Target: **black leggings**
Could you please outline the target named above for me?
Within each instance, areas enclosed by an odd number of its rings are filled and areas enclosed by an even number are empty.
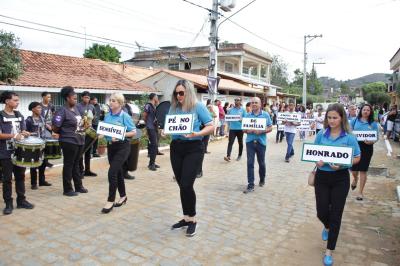
[[[39,185],[42,185],[45,181],[45,170],[48,160],[46,159],[44,159],[42,165],[36,168],[30,168],[31,181],[31,185],[37,185],[38,173],[39,171]]]
[[[243,131],[241,130],[230,130],[229,133],[229,139],[227,151],[227,157],[230,157],[231,155],[232,147],[236,137],[237,137],[239,146],[239,151],[238,156],[242,156],[243,146]]]
[[[81,153],[84,146],[65,142],[59,142],[62,149],[63,155],[63,173],[62,171],[63,179],[63,187],[64,193],[69,193],[67,192],[73,191],[71,180],[74,180],[74,186],[76,191],[83,187],[82,182],[82,178],[79,163]]]
[[[277,143],[279,139],[279,143],[280,141],[281,143],[284,136],[285,135],[283,130],[277,130],[276,137],[276,141]]]
[[[317,215],[319,219],[329,231],[329,235],[327,245],[327,249],[331,250],[335,250],[336,244],[340,229],[343,212],[350,185],[349,170],[345,169],[337,171],[323,171],[318,169],[316,173],[315,182],[315,191]]]
[[[183,214],[192,217],[196,216],[196,195],[193,186],[204,154],[203,149],[204,147],[201,140],[187,141],[173,140],[170,147],[170,158],[173,171],[180,189],[180,195],[183,212]]]
[[[157,129],[147,129],[148,137],[148,150],[150,159],[149,164],[150,165],[156,164],[155,163],[155,162],[158,150],[158,143],[157,139],[158,135]]]
[[[115,200],[117,187],[121,198],[126,196],[124,178],[125,176],[124,165],[129,157],[131,146],[128,141],[122,141],[120,142],[115,142],[107,146],[107,150],[108,160],[110,165],[108,173],[109,186],[109,190],[108,201],[113,203]]]
[[[25,172],[26,168],[19,167],[12,164],[12,159],[0,159],[0,166],[2,167],[3,177],[3,198],[6,203],[10,203],[13,201],[12,194],[12,174],[14,174],[15,180],[15,185],[17,196],[17,204],[25,200]]]

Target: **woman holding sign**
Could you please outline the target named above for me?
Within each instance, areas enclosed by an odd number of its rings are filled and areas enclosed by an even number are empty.
[[[130,115],[122,110],[125,103],[125,97],[120,93],[113,93],[110,97],[110,112],[104,117],[104,123],[126,127],[125,135],[120,138],[106,136],[107,144],[107,152],[108,160],[110,165],[108,173],[109,187],[109,191],[107,203],[102,210],[102,213],[108,213],[115,207],[119,207],[127,202],[127,198],[125,189],[123,165],[127,160],[129,156],[131,147],[130,147],[128,138],[133,137],[136,133],[136,129],[133,123],[133,121]],[[117,189],[120,195],[118,202],[114,203]]]
[[[351,171],[352,169],[353,180],[351,186],[352,190],[355,190],[357,186],[359,173],[360,175],[360,184],[359,195],[356,199],[361,201],[363,198],[363,193],[364,189],[367,179],[367,174],[370,163],[373,153],[373,145],[378,139],[374,140],[363,140],[359,139],[358,143],[360,147],[361,151],[361,158],[359,163],[352,166]],[[376,137],[379,136],[379,132],[378,125],[374,120],[374,115],[373,111],[372,106],[368,104],[364,104],[361,109],[357,117],[350,122],[351,126],[354,132],[365,132],[365,133],[373,131],[376,133]]]
[[[195,92],[193,87],[187,80],[179,80],[176,85],[172,95],[171,104],[169,115],[181,115],[185,114],[192,115],[192,123],[193,127],[189,134],[175,134],[171,131],[172,137],[172,141],[170,147],[170,158],[172,167],[175,177],[180,189],[180,195],[184,218],[172,226],[172,230],[184,227],[187,227],[186,234],[188,237],[196,235],[196,195],[193,186],[198,172],[199,164],[202,160],[204,147],[202,143],[202,137],[209,135],[213,132],[214,128],[210,114],[205,105],[197,101]],[[205,127],[201,130],[199,130],[202,123]]]
[[[323,261],[325,265],[333,265],[332,252],[335,248],[340,229],[343,212],[350,185],[349,166],[330,164],[320,161],[316,163],[317,169],[315,176],[315,191],[317,215],[319,219],[323,224],[324,228],[322,232],[322,239],[327,242],[327,249]],[[325,130],[321,130],[317,135],[314,144],[327,145],[345,147],[351,147],[353,150],[353,164],[357,164],[360,160],[360,148],[354,135],[350,134],[350,128],[344,108],[341,104],[330,104],[327,110],[324,122],[324,126]]]

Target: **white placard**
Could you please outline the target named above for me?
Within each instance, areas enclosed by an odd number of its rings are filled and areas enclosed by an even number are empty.
[[[301,121],[302,124],[303,122],[306,123],[306,122],[310,123],[314,123],[316,120],[313,118],[302,118]]]
[[[308,143],[304,143],[303,146],[302,157],[302,161],[317,162],[321,160],[327,163],[331,163],[350,166],[352,165],[353,153],[353,148],[351,147],[332,146],[328,145],[321,145]]]
[[[378,132],[373,130],[371,131],[352,131],[352,132],[356,137],[358,142],[359,141],[377,141],[378,139]]]
[[[266,118],[243,118],[242,121],[242,130],[266,130]]]
[[[97,134],[107,136],[109,137],[118,139],[123,140],[125,139],[126,127],[107,123],[100,121],[97,128]]]
[[[297,130],[302,131],[315,131],[315,120],[311,119],[302,119],[299,126],[296,127]]]
[[[284,131],[285,129],[285,124],[284,126],[283,121],[277,121],[278,129],[278,131]]]
[[[166,115],[164,130],[165,135],[166,134],[189,134],[193,132],[193,114],[180,114],[178,115]]]
[[[228,122],[234,122],[239,121],[243,118],[242,117],[241,115],[225,115],[225,121]]]
[[[300,122],[301,120],[301,114],[295,113],[290,113],[286,112],[284,113],[280,112],[279,114],[278,112],[277,120],[281,121],[296,122]]]

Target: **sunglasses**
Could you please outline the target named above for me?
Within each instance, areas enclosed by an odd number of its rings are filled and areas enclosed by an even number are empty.
[[[185,92],[184,91],[180,91],[178,92],[174,91],[174,95],[177,96],[177,95],[182,96],[186,95],[185,94]]]

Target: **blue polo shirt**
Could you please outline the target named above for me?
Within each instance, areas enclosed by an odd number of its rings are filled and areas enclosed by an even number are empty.
[[[228,115],[240,115],[242,119],[246,114],[245,110],[241,107],[237,108],[238,107],[233,107],[228,111]],[[241,130],[241,121],[231,121],[233,122],[228,122],[229,124],[229,129],[232,130]]]
[[[114,114],[113,115],[111,111],[105,115],[104,122],[107,123],[126,127],[126,132],[129,132],[135,129],[137,129],[136,128],[131,117],[125,112],[122,110],[118,113]],[[111,137],[105,136],[105,137],[107,141],[111,141],[112,139]]]
[[[247,133],[246,142],[256,141],[261,144],[265,146],[266,146],[267,142],[266,137],[266,133],[260,134],[259,135],[252,133],[248,134]],[[264,111],[262,111],[257,115],[256,116],[253,112],[246,114],[245,118],[266,118],[266,123],[267,127],[272,126],[272,121],[268,113]]]
[[[353,130],[356,131],[377,131],[379,136],[379,129],[378,125],[374,120],[371,124],[366,121],[360,120],[362,119],[355,118],[350,121],[350,125]]]
[[[197,102],[195,106],[191,111],[185,112],[180,108],[182,107],[178,107],[173,111],[171,107],[168,114],[170,115],[177,114],[193,114],[193,132],[199,132],[202,124],[205,125],[213,121],[212,120],[210,113],[204,104]],[[191,141],[196,140],[202,140],[203,137],[201,136],[189,138],[184,137],[182,134],[172,134],[172,140],[187,140]]]
[[[330,128],[327,128],[329,129],[319,131],[315,139],[314,144],[326,145],[337,146],[342,146],[349,147],[353,148],[353,157],[357,157],[360,156],[361,152],[356,138],[353,134],[346,133],[343,129],[340,135],[336,138],[335,139],[331,137],[330,132]],[[326,163],[321,167],[319,168],[320,170],[327,171],[336,171],[330,167],[328,163]],[[350,168],[350,166],[342,166],[341,170],[342,169]]]

